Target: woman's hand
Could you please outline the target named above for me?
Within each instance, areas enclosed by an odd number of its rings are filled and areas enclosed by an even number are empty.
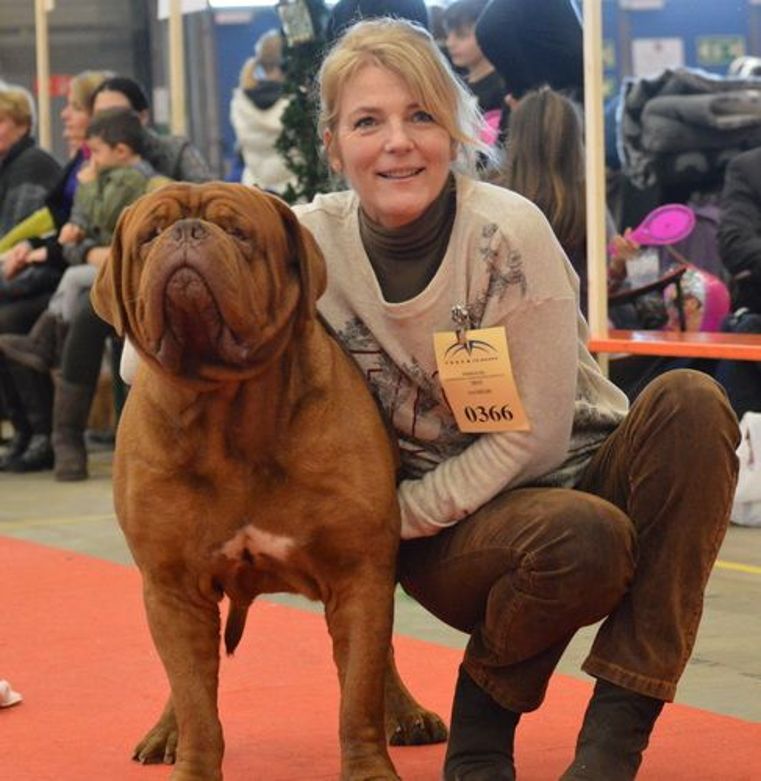
[[[21,241],[5,253],[3,257],[2,272],[6,279],[11,279],[15,276],[27,265],[29,256],[32,250],[31,244],[27,241]]]
[[[44,263],[47,259],[47,248],[43,246],[33,250],[29,254],[27,260],[28,264],[37,263]]]
[[[61,229],[58,236],[59,243],[63,245],[68,244],[78,244],[84,237],[84,231],[77,225],[75,223],[67,222]]]

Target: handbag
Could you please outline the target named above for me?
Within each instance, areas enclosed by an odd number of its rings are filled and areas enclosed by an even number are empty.
[[[736,524],[746,526],[756,526],[761,527],[761,413],[749,411],[744,414],[740,422],[741,440],[737,453],[739,460],[739,472],[737,485],[731,513],[731,521]]]

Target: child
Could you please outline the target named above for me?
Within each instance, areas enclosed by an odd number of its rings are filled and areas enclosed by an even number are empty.
[[[449,57],[454,66],[461,72],[471,92],[476,96],[480,109],[484,113],[488,129],[482,139],[491,145],[497,140],[497,130],[507,119],[501,115],[508,113],[505,98],[507,91],[503,79],[483,53],[476,39],[475,30],[477,20],[489,0],[455,0],[444,10],[443,23],[447,35],[446,44]]]
[[[143,194],[169,181],[166,177],[158,176],[150,165],[142,157],[144,131],[138,115],[130,109],[119,108],[98,112],[88,126],[86,137],[91,156],[88,165],[78,174],[79,182],[69,222],[60,229],[58,241],[64,246],[64,256],[69,265],[46,309],[26,336],[8,334],[0,336],[0,351],[13,361],[41,372],[48,372],[53,366],[81,291],[91,286],[99,268],[106,259],[111,238],[121,211]]]

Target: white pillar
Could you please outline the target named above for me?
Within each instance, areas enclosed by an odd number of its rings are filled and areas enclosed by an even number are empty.
[[[37,97],[37,137],[39,145],[47,151],[52,151],[50,96],[50,74],[48,28],[48,4],[47,0],[35,0],[35,24]]]
[[[601,0],[583,0],[585,125],[586,176],[587,244],[588,298],[589,325],[593,335],[603,335],[607,330],[608,311],[607,305],[606,220],[606,196],[604,158],[604,138],[602,62],[602,17]]]
[[[173,134],[186,135],[186,115],[184,45],[182,10],[180,0],[170,0],[169,17],[169,78],[170,100],[170,129]]]

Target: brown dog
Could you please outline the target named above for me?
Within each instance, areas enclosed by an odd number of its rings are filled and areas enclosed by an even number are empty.
[[[109,262],[101,271],[91,294],[96,312],[129,338],[142,358],[119,427],[114,465],[114,490],[117,515],[143,579],[145,604],[151,632],[169,679],[172,694],[161,719],[137,747],[136,758],[144,762],[176,760],[172,781],[215,781],[222,778],[223,737],[217,709],[220,618],[218,603],[226,594],[231,602],[225,635],[229,653],[240,639],[248,605],[260,593],[297,592],[324,602],[341,688],[340,729],[343,779],[397,779],[384,737],[384,692],[387,708],[385,729],[400,743],[441,741],[446,733],[439,719],[418,706],[398,680],[390,651],[399,517],[395,488],[395,454],[378,411],[360,372],[318,322],[315,304],[325,285],[325,264],[315,242],[283,202],[247,187],[220,184],[170,185],[139,200],[123,214],[116,231]]]

